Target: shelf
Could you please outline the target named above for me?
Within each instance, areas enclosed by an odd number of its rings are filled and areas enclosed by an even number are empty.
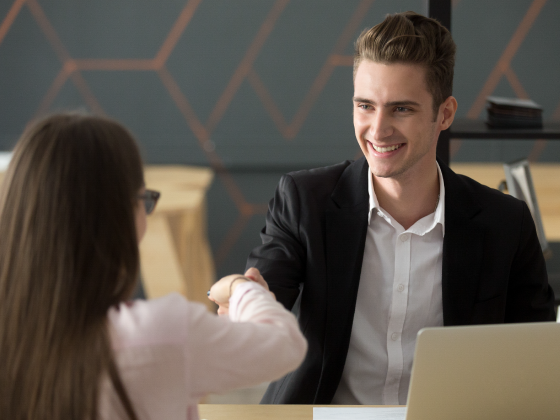
[[[455,119],[450,129],[451,130],[450,137],[452,139],[533,139],[560,140],[560,122],[545,122],[543,128],[539,129],[535,128],[529,129],[514,129],[492,128],[488,127],[484,121],[463,119]]]

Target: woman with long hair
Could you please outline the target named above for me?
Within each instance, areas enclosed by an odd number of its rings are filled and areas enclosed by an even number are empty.
[[[305,355],[306,345],[293,316],[282,308],[266,290],[250,278],[264,283],[257,270],[249,271],[247,276],[228,276],[213,285],[210,297],[223,308],[229,308],[230,322],[207,312],[202,305],[187,301],[177,294],[150,301],[127,302],[135,287],[139,269],[138,243],[146,229],[146,213],[153,209],[158,194],[145,189],[141,158],[133,137],[120,124],[105,118],[75,114],[62,114],[49,117],[28,127],[17,143],[0,192],[0,418],[14,420],[88,420],[116,418],[133,419],[197,419],[196,401],[205,394],[275,379],[296,368]]]

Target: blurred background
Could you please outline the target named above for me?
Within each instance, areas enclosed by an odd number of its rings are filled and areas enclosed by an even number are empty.
[[[10,151],[28,121],[48,113],[78,109],[109,116],[125,124],[138,139],[147,165],[186,165],[212,169],[198,173],[205,198],[201,203],[201,212],[190,222],[206,228],[212,278],[243,270],[248,252],[260,243],[259,232],[263,226],[268,203],[283,172],[322,166],[361,156],[352,126],[352,45],[361,30],[380,22],[386,14],[410,10],[427,14],[426,0],[4,0],[0,1],[0,150]],[[457,47],[454,92],[459,104],[458,118],[485,119],[485,98],[489,95],[532,99],[543,107],[544,120],[560,120],[560,1],[547,0],[452,0],[452,31]],[[560,140],[451,140],[451,162],[456,165],[501,163],[527,157],[531,163],[560,164]],[[265,388],[261,387],[209,402],[256,402]],[[168,218],[177,245],[184,227],[174,215]],[[176,172],[163,173],[156,171],[146,178],[156,183]],[[182,259],[183,269],[196,265],[200,258]],[[165,249],[157,240],[147,256]],[[560,179],[556,179],[550,188],[557,192]],[[190,246],[201,243],[196,236]],[[560,203],[556,192],[552,199]]]
[[[248,252],[258,244],[267,206],[282,172],[331,164],[360,155],[353,131],[351,112],[353,43],[360,31],[381,21],[385,14],[410,10],[426,14],[426,0],[25,0],[1,0],[0,11],[0,150],[10,150],[28,121],[45,113],[61,110],[84,109],[115,118],[130,128],[140,143],[147,164],[181,164],[211,167],[215,174],[207,194],[208,236],[218,276],[243,270]],[[454,91],[459,104],[458,117],[485,119],[484,102],[486,96],[529,97],[544,107],[544,120],[560,120],[560,2],[549,0],[452,0],[452,33],[458,47]],[[533,162],[560,162],[560,141],[512,141],[464,140],[451,143],[452,162],[504,162],[528,156]]]

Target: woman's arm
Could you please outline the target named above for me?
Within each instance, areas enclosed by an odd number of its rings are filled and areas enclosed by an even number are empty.
[[[300,331],[295,317],[274,299],[273,295],[256,282],[238,279],[242,276],[228,276],[212,287],[211,300],[221,301],[231,288],[232,293],[229,302],[229,317],[216,317],[196,307],[190,317],[189,334],[188,340],[192,391],[198,396],[213,392],[222,392],[233,388],[250,386],[277,379],[298,367],[306,354],[307,344]]]

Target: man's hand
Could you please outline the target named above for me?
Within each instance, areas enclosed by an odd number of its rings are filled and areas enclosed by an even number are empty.
[[[260,273],[260,272],[257,268],[251,267],[245,273],[245,277],[246,277],[259,284],[264,287],[267,291],[269,291],[274,298],[275,298],[274,292],[270,292],[269,286]]]

